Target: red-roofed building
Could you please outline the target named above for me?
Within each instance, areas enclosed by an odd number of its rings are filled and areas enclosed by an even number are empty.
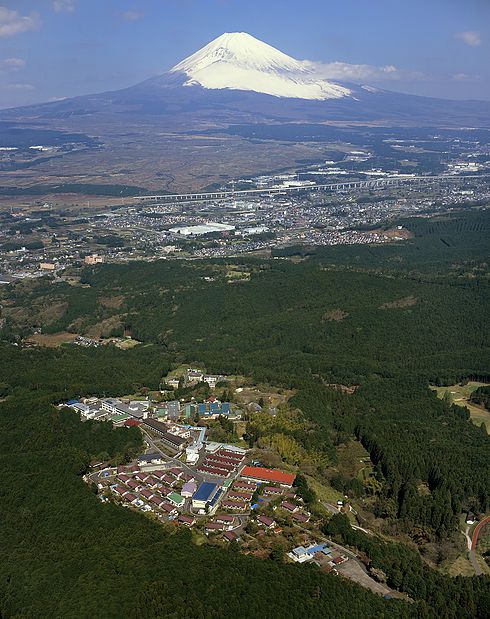
[[[223,523],[214,522],[210,522],[205,525],[205,532],[223,531],[225,528],[225,524]]]
[[[235,480],[232,485],[233,489],[243,490],[248,491],[253,493],[256,489],[257,488],[257,484],[256,483],[245,480]],[[279,488],[280,492],[282,492]]]
[[[261,467],[245,466],[241,473],[242,477],[251,479],[260,482],[270,482],[277,483],[283,486],[290,487],[293,485],[295,478],[294,474],[287,473],[273,469],[269,469]]]
[[[299,513],[293,513],[292,518],[297,521],[301,523],[308,523],[310,519],[310,515],[308,514],[297,512]]]
[[[272,529],[276,527],[276,522],[272,519],[264,515],[258,515],[257,520],[258,524],[264,526],[268,529]]]
[[[221,449],[216,452],[218,455],[227,457],[240,461],[242,461],[244,457],[244,454],[239,453],[224,449]]]
[[[123,499],[128,502],[132,503],[137,500],[137,498],[134,494],[130,493],[126,493],[123,495]]]
[[[229,471],[228,471],[214,467],[212,467],[202,464],[197,470],[199,471],[208,473],[212,475],[220,476],[225,477],[229,475]]]
[[[165,501],[160,504],[160,509],[170,514],[173,513],[178,513],[174,506],[170,503],[166,501]]]
[[[231,526],[233,523],[235,519],[232,515],[221,514],[216,516],[214,520],[216,523],[223,524]]]
[[[137,492],[142,488],[144,487],[142,484],[132,479],[131,479],[126,482],[126,485],[133,490]]]
[[[124,423],[125,426],[128,427],[135,427],[141,425],[141,421],[134,419],[127,419]]]
[[[134,477],[135,479],[142,482],[144,482],[151,476],[147,473],[139,472],[134,475]]]
[[[153,495],[149,500],[153,503],[159,507],[164,501],[165,500],[155,495]]]
[[[234,541],[238,541],[240,539],[238,534],[236,532],[232,531],[226,531],[223,535],[223,536],[226,540],[230,542]]]
[[[285,509],[290,512],[293,513],[297,512],[299,509],[299,507],[289,502],[285,501],[284,501],[279,505],[284,509]]]
[[[263,493],[267,496],[271,495],[274,496],[279,496],[283,494],[284,490],[278,487],[268,486],[266,488],[265,486]]]

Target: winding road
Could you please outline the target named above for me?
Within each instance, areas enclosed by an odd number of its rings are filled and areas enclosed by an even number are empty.
[[[471,545],[469,551],[470,560],[472,564],[475,571],[476,575],[482,575],[483,571],[480,565],[476,556],[476,551],[478,540],[479,535],[481,531],[486,525],[490,523],[490,516],[488,516],[480,521],[475,528],[471,540]]]

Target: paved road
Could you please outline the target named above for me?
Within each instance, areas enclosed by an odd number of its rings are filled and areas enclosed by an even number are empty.
[[[170,456],[166,453],[156,444],[151,436],[147,432],[144,428],[140,427],[140,428],[145,436],[145,438],[151,447],[153,449],[159,453],[167,463],[171,463],[184,469],[188,473],[194,477],[196,481],[200,483],[205,480],[204,475],[198,471],[190,467],[181,460],[177,458]]]
[[[484,526],[490,523],[490,516],[488,516],[478,523],[473,532],[473,535],[471,541],[471,546],[469,556],[472,564],[475,571],[476,575],[482,575],[483,571],[477,559],[476,555],[476,551],[478,540],[479,535]]]

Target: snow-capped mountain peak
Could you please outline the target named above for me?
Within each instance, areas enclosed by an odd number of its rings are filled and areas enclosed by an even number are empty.
[[[188,86],[197,85],[207,89],[229,89],[251,91],[282,97],[322,100],[350,96],[352,91],[344,87],[324,80],[304,63],[293,58],[247,33],[225,33],[173,67],[170,72],[185,74],[188,78],[184,84]]]

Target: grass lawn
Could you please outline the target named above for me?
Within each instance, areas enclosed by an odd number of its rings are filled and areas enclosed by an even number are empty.
[[[324,501],[329,503],[336,504],[338,500],[343,500],[344,498],[342,494],[330,486],[322,483],[310,476],[306,476],[309,485],[313,489],[317,496],[320,501]]]
[[[467,557],[467,551],[458,556],[457,559],[444,570],[448,575],[453,576],[474,576],[475,572],[472,565],[470,561]]]

